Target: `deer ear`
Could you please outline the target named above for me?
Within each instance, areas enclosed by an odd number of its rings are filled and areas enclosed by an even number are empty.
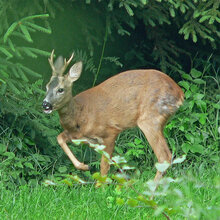
[[[69,71],[69,75],[68,75],[70,79],[72,82],[77,80],[80,76],[82,71],[82,62],[77,62],[79,63],[76,63],[71,67]]]

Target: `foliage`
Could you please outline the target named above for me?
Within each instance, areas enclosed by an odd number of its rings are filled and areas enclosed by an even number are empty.
[[[183,67],[182,56],[193,56],[194,50],[204,53],[203,46],[199,47],[195,43],[201,45],[201,43],[208,46],[211,45],[213,49],[217,49],[220,34],[217,27],[220,21],[219,1],[213,0],[206,0],[202,1],[192,0],[186,1],[178,0],[172,1],[174,0],[144,0],[136,1],[126,0],[122,1],[116,0],[111,0],[107,1],[100,1],[99,5],[102,5],[101,10],[105,7],[107,17],[109,21],[108,32],[111,33],[115,30],[121,35],[136,36],[135,31],[139,33],[135,40],[138,40],[126,55],[129,62],[135,60],[136,65],[146,66],[146,57],[150,65],[154,65],[155,62],[160,64],[160,68],[164,71],[175,71]],[[86,1],[87,4],[92,4],[92,1]],[[139,31],[140,24],[143,31]],[[181,35],[183,35],[184,39],[182,39]]]
[[[137,179],[128,175],[127,171],[134,168],[128,166],[126,161],[123,157],[117,156],[110,159],[106,153],[105,155],[108,159],[109,163],[119,169],[120,173],[109,176],[101,176],[100,173],[94,173],[93,178],[96,182],[96,187],[102,187],[104,192],[108,185],[112,185],[112,195],[105,199],[111,209],[115,203],[118,207],[127,206],[132,208],[147,209],[153,209],[154,211],[153,215],[159,217],[159,215],[163,215],[166,219],[170,219],[174,215],[182,218],[193,219],[199,219],[203,216],[205,218],[212,215],[213,217],[218,215],[219,192],[212,199],[212,203],[206,207],[192,196],[191,189],[192,184],[196,190],[205,190],[206,186],[201,182],[190,174],[186,177],[182,177],[175,179],[168,177],[164,177],[158,182],[151,180],[149,180],[143,184],[140,192],[137,188]],[[94,184],[94,182],[89,182],[82,179],[75,175],[69,175],[60,181],[52,181],[46,180],[43,185],[50,186],[57,186],[66,185],[70,187],[81,185]],[[171,164],[166,163],[160,164],[158,163],[154,166],[161,172],[165,172]],[[172,161],[172,165],[182,163],[186,159],[185,155]],[[97,152],[103,154],[103,146],[93,146]],[[214,185],[216,193],[219,186],[219,179],[216,179]]]
[[[183,80],[178,83],[183,87],[185,95],[185,101],[179,112],[169,123],[166,128],[166,135],[172,148],[173,152],[179,151],[175,145],[179,145],[184,152],[189,154],[187,158],[192,158],[196,157],[200,161],[202,157],[202,159],[206,158],[211,164],[219,161],[219,144],[220,138],[218,130],[219,126],[219,111],[220,107],[219,96],[219,79],[217,78],[215,79],[216,83],[216,88],[215,92],[211,98],[208,91],[211,86],[207,83],[212,83],[213,85],[214,80],[207,80],[208,76],[207,71],[201,72],[194,68],[192,68],[189,74],[182,73]],[[216,72],[216,77],[218,75]]]
[[[154,209],[150,209],[146,207],[143,202],[138,201],[139,207],[130,207],[127,203],[127,199],[130,195],[133,199],[135,195],[132,190],[126,190],[126,187],[119,192],[115,190],[114,185],[103,185],[103,187],[95,188],[93,184],[75,184],[72,188],[67,185],[54,186],[46,187],[42,185],[38,185],[35,187],[27,186],[21,186],[13,190],[7,190],[0,188],[0,218],[3,219],[25,219],[32,219],[34,215],[34,219],[123,219],[165,219],[163,215],[154,216]],[[160,206],[164,204],[171,204],[180,201],[178,209],[182,207],[182,211],[188,218],[174,213],[170,215],[171,219],[199,219],[197,214],[200,214],[200,219],[217,219],[220,214],[219,205],[219,180],[213,166],[212,170],[207,170],[203,172],[196,172],[191,169],[182,173],[179,169],[179,174],[184,180],[178,183],[170,183],[168,196],[154,197],[159,200]],[[135,183],[134,187],[136,191],[143,192],[147,189],[146,180],[152,171],[145,175],[141,175]],[[120,204],[120,199],[124,199],[124,204]]]
[[[29,15],[23,10],[19,11],[16,7],[20,7],[22,3],[17,4],[13,1],[1,1],[2,7],[0,11],[1,18],[0,33],[0,40],[1,44],[0,51],[0,129],[1,136],[0,141],[0,159],[1,163],[0,167],[1,173],[0,178],[2,183],[6,184],[10,188],[15,184],[24,184],[30,181],[36,181],[51,165],[51,160],[49,155],[41,155],[43,145],[40,149],[37,143],[45,144],[49,142],[54,143],[53,137],[57,134],[57,118],[54,117],[50,119],[42,114],[39,103],[43,100],[42,80],[38,79],[42,76],[22,61],[29,58],[35,59],[41,56],[49,56],[50,53],[29,44],[33,44],[33,40],[36,32],[40,32],[50,34],[51,30],[47,22],[48,14],[41,14]],[[30,12],[34,13],[32,9],[36,10],[35,6],[41,9],[38,13],[44,12],[44,7],[37,1],[33,1],[33,5],[25,5],[30,8]],[[56,121],[51,127],[48,122]],[[26,16],[22,17],[24,12]]]

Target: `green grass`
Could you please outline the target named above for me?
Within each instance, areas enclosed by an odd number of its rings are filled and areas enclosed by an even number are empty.
[[[133,190],[129,189],[118,193],[113,185],[106,186],[103,188],[96,188],[92,185],[88,185],[71,187],[63,186],[55,187],[39,185],[35,187],[26,186],[22,186],[14,190],[7,190],[2,188],[0,191],[0,219],[17,219],[15,220],[31,219],[35,220],[42,219],[85,219],[89,220],[118,219],[166,219],[163,215],[154,216],[154,211],[146,207],[129,207],[126,203],[123,205],[117,205],[115,201],[116,197],[124,198],[129,197],[135,198],[136,194]],[[181,182],[172,184],[167,196],[159,197],[154,198],[162,207],[165,203],[167,206],[172,205],[179,208],[182,206],[183,213],[191,212],[190,217],[184,218],[180,212],[170,215],[171,219],[209,219],[214,220],[220,219],[220,191],[217,187],[219,179],[219,170],[214,168],[201,171],[198,170],[194,171],[191,167],[190,171],[179,170],[175,173],[185,178]],[[135,185],[135,189],[140,192],[146,190],[145,184],[149,175],[152,176],[152,171],[143,173]],[[177,196],[176,191],[180,190],[183,196]],[[167,174],[173,174],[172,170]]]

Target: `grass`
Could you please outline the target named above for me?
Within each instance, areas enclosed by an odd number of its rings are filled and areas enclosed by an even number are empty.
[[[133,190],[129,189],[125,191],[117,192],[112,184],[103,188],[96,188],[92,185],[87,185],[70,187],[64,186],[54,186],[46,187],[42,184],[35,187],[31,187],[27,185],[18,188],[14,190],[7,190],[2,188],[0,191],[0,219],[32,220],[45,219],[85,219],[89,220],[128,219],[167,219],[162,215],[154,216],[154,210],[146,207],[131,207],[126,204],[121,205],[117,205],[115,201],[117,197],[126,198],[130,197],[134,198],[136,195]],[[204,170],[200,172],[198,169],[194,170],[192,168],[187,171],[181,170],[175,171],[175,175],[184,176],[183,180],[178,183],[171,184],[171,188],[167,191],[168,195],[155,197],[155,201],[163,207],[165,203],[167,207],[171,206],[180,208],[182,212],[178,212],[171,215],[171,219],[209,219],[214,220],[220,219],[220,205],[219,178],[219,169],[215,168]],[[135,189],[140,192],[146,190],[145,182],[147,181],[148,177],[152,175],[152,171],[146,171],[135,184]],[[188,215],[188,217],[181,216],[183,214]],[[167,174],[173,174],[172,170]],[[178,193],[183,195],[177,196]]]
[[[17,191],[11,192],[4,192],[1,199],[1,208],[0,219],[98,219],[117,219],[121,218],[126,219],[140,219],[151,215],[141,210],[135,213],[133,208],[121,207],[114,205],[112,200],[111,202],[112,194],[110,188],[106,190],[96,189],[92,186],[87,186],[72,188],[63,187],[59,188],[47,188],[40,186],[32,189],[26,186],[21,188]]]

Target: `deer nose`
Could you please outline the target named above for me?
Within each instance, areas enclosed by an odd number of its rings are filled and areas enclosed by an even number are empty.
[[[49,102],[45,101],[43,101],[42,106],[44,110],[52,110],[52,106]]]

